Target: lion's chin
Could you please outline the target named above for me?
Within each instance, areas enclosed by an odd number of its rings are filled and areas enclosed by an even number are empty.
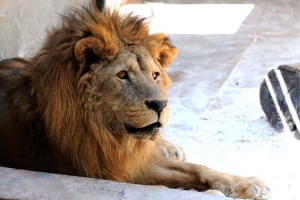
[[[125,123],[124,126],[124,127],[128,133],[132,136],[137,139],[149,139],[154,140],[157,134],[158,132],[159,134],[159,130],[162,126],[163,125],[159,122],[156,122],[141,128],[137,128]]]

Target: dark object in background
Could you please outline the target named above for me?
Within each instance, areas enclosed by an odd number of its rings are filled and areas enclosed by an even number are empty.
[[[300,123],[299,119],[300,113],[300,64],[294,64],[292,65],[282,65],[275,69],[272,69],[266,76],[260,87],[260,100],[261,106],[267,117],[272,126],[277,130],[286,130],[295,131],[296,138],[300,139],[299,130],[300,132]]]

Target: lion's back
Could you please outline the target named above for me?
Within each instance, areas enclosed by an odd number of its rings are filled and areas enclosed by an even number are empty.
[[[7,118],[9,110],[11,103],[10,92],[13,87],[15,83],[14,79],[16,75],[25,65],[29,63],[30,62],[25,59],[19,58],[10,58],[12,59],[7,59],[0,61],[0,83],[1,87],[0,88],[0,125],[4,118]]]
[[[8,111],[10,106],[11,100],[9,97],[10,89],[14,83],[13,78],[15,75],[15,73],[21,69],[18,67],[14,67],[13,63],[15,62],[10,60],[11,59],[7,59],[0,62],[0,86],[1,84],[0,91],[0,126],[1,130],[3,130],[1,125],[5,120],[7,117],[9,111]]]
[[[0,62],[0,123],[0,163],[7,165],[9,165],[14,162],[11,158],[21,155],[21,150],[19,149],[21,142],[20,137],[18,137],[17,131],[21,129],[18,123],[18,120],[14,118],[15,110],[16,110],[13,106],[15,101],[14,96],[14,90],[23,86],[19,84],[19,80],[18,75],[22,70],[22,69],[28,62],[24,59],[15,58],[11,59],[7,59]]]

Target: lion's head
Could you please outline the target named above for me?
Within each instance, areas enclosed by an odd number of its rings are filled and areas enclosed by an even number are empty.
[[[164,34],[159,34],[149,35],[147,26],[142,19],[129,15],[120,17],[117,12],[107,12],[102,14],[96,13],[92,13],[96,19],[85,24],[85,29],[82,33],[83,37],[78,40],[74,47],[74,52],[80,71],[79,87],[83,98],[82,103],[95,119],[101,119],[113,134],[120,136],[125,133],[130,135],[135,138],[153,138],[161,127],[166,123],[168,116],[168,109],[167,107],[168,99],[166,91],[170,84],[170,80],[166,73],[166,67],[172,61],[176,54],[176,49]]]
[[[115,165],[116,160],[112,160],[111,152],[115,152],[118,160],[125,160],[130,148],[134,148],[135,139],[149,139],[154,140],[161,127],[166,123],[168,116],[168,103],[167,90],[170,85],[170,79],[166,73],[166,69],[176,56],[176,49],[165,34],[149,34],[148,25],[144,19],[130,14],[121,16],[117,11],[104,10],[100,12],[95,9],[74,9],[62,17],[63,24],[49,33],[47,40],[39,54],[33,58],[32,63],[27,69],[32,78],[32,95],[36,97],[37,110],[42,116],[47,136],[52,143],[64,152],[73,156],[72,160],[80,164],[86,176],[103,176],[90,173],[95,169],[100,169],[99,165],[106,165],[110,162]],[[94,161],[100,157],[105,157],[106,162]],[[109,168],[102,166],[102,172],[94,172],[103,174],[103,168]],[[125,153],[121,154],[123,148]]]

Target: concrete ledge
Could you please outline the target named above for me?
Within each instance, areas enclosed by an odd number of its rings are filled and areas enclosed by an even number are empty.
[[[173,200],[181,199],[188,200],[196,199],[211,200],[224,200],[228,199],[220,195],[215,195],[204,192],[199,192],[191,190],[170,189],[162,186],[148,186],[131,184],[95,179],[46,173],[29,171],[0,167],[0,199],[39,199],[37,200],[49,199],[58,200],[56,199],[80,200],[84,199],[87,200],[100,199],[119,200],[123,199],[134,200],[146,200],[150,199]]]

